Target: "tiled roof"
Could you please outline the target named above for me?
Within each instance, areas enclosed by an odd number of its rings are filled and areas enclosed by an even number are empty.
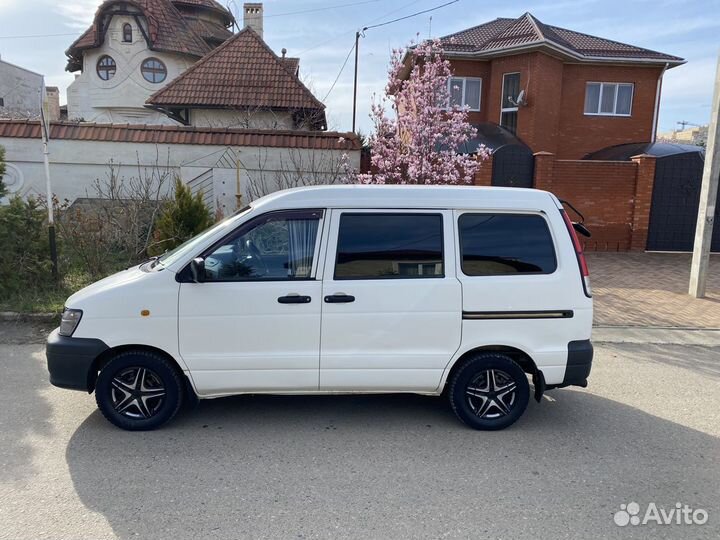
[[[581,60],[613,60],[667,63],[677,65],[684,62],[682,58],[667,54],[545,24],[528,12],[516,19],[499,18],[484,24],[441,38],[444,49],[449,52],[470,53],[478,57],[494,55],[526,46],[547,46],[552,47]]]
[[[293,57],[283,57],[279,59],[284,63],[285,66],[293,75],[297,76],[299,71],[299,67],[300,59]]]
[[[227,40],[233,36],[233,33],[227,28],[220,24],[203,19],[185,16],[184,19],[193,32],[204,39],[210,47],[214,48]]]
[[[222,17],[228,26],[234,22],[234,18],[231,12],[221,4],[215,0],[172,0],[173,4],[180,9],[185,6],[193,8],[207,9],[212,10]]]
[[[253,29],[246,28],[202,59],[166,86],[148,99],[148,103],[156,106],[180,108],[189,107],[283,109],[324,111],[324,106],[309,90],[290,69],[292,60],[278,58]]]
[[[125,0],[121,2],[117,0],[106,0],[97,10],[92,27],[73,43],[66,53],[69,58],[67,70],[74,71],[82,67],[82,50],[100,46],[104,38],[104,30],[114,9],[122,9],[126,5],[141,12],[147,21],[149,29],[150,50],[184,54],[201,57],[208,53],[211,49],[201,38],[192,31],[181,14],[169,0]]]
[[[335,132],[228,129],[165,126],[103,124],[51,123],[50,140],[74,140],[125,143],[175,144],[229,146],[293,148],[353,151],[362,148],[356,134]],[[0,120],[0,138],[41,139],[41,129],[39,121]]]

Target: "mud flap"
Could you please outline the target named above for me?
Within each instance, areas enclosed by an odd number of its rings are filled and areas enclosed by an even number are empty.
[[[533,374],[532,380],[534,388],[534,398],[539,404],[546,389],[546,385],[543,373],[538,370]]]

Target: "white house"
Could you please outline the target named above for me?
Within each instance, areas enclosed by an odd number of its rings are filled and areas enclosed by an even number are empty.
[[[68,88],[68,119],[88,122],[172,124],[177,123],[160,112],[145,108],[145,102],[149,97],[178,76],[232,35],[230,28],[234,23],[233,15],[214,0],[106,0],[97,10],[93,25],[67,49],[68,63],[66,70],[78,73],[75,80]]]
[[[299,59],[276,55],[263,40],[263,5],[259,3],[244,3],[244,29],[235,35],[229,29],[235,23],[232,14],[214,0],[106,0],[97,11],[93,25],[67,49],[68,71],[80,72],[68,89],[68,117],[70,121],[216,127],[317,130],[326,130],[325,107],[299,79]]]

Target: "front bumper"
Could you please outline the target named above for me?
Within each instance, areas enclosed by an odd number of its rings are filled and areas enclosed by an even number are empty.
[[[96,358],[109,348],[104,342],[98,339],[68,337],[59,335],[59,329],[55,329],[49,336],[46,345],[46,355],[51,384],[58,387],[89,392],[89,376],[92,365]]]

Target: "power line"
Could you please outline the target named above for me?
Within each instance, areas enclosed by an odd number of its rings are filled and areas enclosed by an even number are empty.
[[[359,44],[360,36],[365,37],[364,32],[370,29],[384,26],[408,19],[425,13],[432,12],[447,6],[458,2],[460,0],[452,0],[443,4],[408,15],[378,24],[366,26],[355,32],[355,71],[353,89],[353,103],[352,126],[353,133],[355,131],[356,123],[358,82]]]
[[[308,52],[324,45],[333,41],[342,36],[356,32],[355,29],[348,29],[344,31],[334,35],[327,39],[297,53],[298,57]],[[375,22],[404,9],[418,3],[421,0],[413,0],[411,2],[384,14],[368,22],[368,24]]]
[[[345,68],[352,53],[355,49],[355,42],[349,51],[336,78],[325,96],[322,101],[325,102],[334,88]]]
[[[338,9],[347,7],[358,6],[366,4],[379,2],[381,0],[367,0],[359,2],[349,3],[332,6],[297,11],[293,12],[289,12],[274,14],[264,15],[265,18],[269,18],[286,16],[324,11]]]
[[[363,28],[363,31],[374,28],[377,28],[414,17],[422,14],[434,11],[455,3],[459,2],[459,0],[452,0],[441,5],[421,11],[389,21],[371,26],[367,26]]]
[[[273,14],[264,15],[264,18],[272,18],[295,15],[325,11],[364,5],[371,3],[376,3],[382,0],[364,0],[364,1],[348,3],[318,8]],[[59,37],[78,36],[81,34],[75,33],[59,33],[57,34],[18,35],[8,36],[0,36],[0,39],[25,39],[38,38]]]
[[[36,38],[57,37],[78,36],[81,34],[75,33],[61,33],[57,34],[32,35],[24,35],[4,36],[0,36],[0,39],[13,39]]]

